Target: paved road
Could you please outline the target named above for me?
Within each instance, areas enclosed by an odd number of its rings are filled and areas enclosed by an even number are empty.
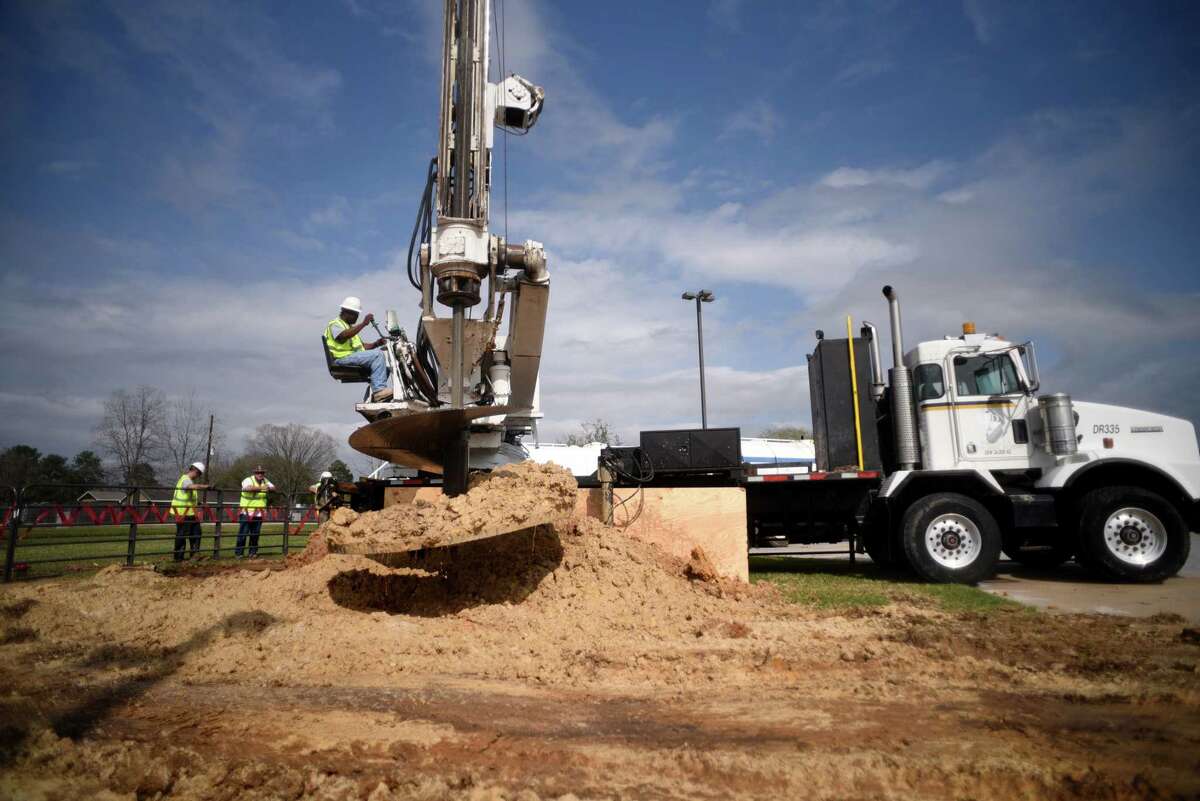
[[[1115,584],[1095,581],[1073,563],[1051,571],[1032,570],[1006,560],[1002,561],[996,578],[980,585],[984,590],[1044,609],[1067,612],[1089,612],[1120,615],[1147,616],[1163,612],[1172,612],[1183,616],[1194,623],[1200,623],[1200,534],[1193,534],[1190,557],[1181,574],[1160,584]]]
[[[1036,570],[1002,559],[996,578],[979,585],[985,591],[1050,611],[1145,616],[1166,612],[1178,614],[1200,625],[1200,534],[1192,534],[1192,546],[1189,560],[1179,575],[1160,584],[1121,584],[1096,581],[1074,563],[1052,570]],[[799,546],[786,549],[754,549],[754,555],[804,556],[814,551],[829,551],[839,546]],[[824,559],[845,560],[845,556],[825,556]],[[859,559],[870,565],[870,558],[859,555]]]

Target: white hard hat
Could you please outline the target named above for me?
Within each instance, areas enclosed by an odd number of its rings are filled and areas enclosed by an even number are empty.
[[[190,467],[195,469],[202,473],[205,471],[205,467],[204,463],[198,461],[191,464]]]
[[[320,478],[322,479],[326,479],[331,478],[333,477],[331,472],[329,471],[325,471],[320,474]]]
[[[357,313],[361,312],[362,305],[360,299],[355,296],[348,296],[342,301],[340,309],[349,310]]]

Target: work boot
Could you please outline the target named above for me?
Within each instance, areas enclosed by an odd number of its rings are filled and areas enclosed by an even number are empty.
[[[378,403],[381,402],[385,402],[391,400],[393,396],[393,392],[391,388],[384,388],[373,393],[371,397],[372,402]]]

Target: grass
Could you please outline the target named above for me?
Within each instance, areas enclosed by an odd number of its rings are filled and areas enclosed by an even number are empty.
[[[14,578],[44,577],[92,570],[112,564],[124,564],[128,549],[129,527],[124,525],[66,527],[20,528],[14,558]],[[138,525],[135,564],[159,564],[173,561],[175,524]],[[265,523],[259,541],[259,558],[278,558],[282,556],[282,523]],[[238,523],[222,523],[219,561],[233,560]],[[199,554],[210,561],[213,557],[215,525],[203,524]],[[315,526],[309,523],[297,535],[295,523],[290,526],[289,552],[303,548]]]
[[[968,612],[986,613],[1002,609],[1022,608],[1018,603],[989,594],[972,586],[925,583],[899,572],[882,568],[865,558],[852,565],[848,561],[810,558],[764,557],[750,557],[751,583],[767,582],[776,585],[790,602],[822,609],[839,610],[880,607],[901,602],[930,607],[951,613]]]

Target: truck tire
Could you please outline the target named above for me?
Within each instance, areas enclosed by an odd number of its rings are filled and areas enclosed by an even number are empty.
[[[901,540],[908,563],[920,577],[932,582],[973,584],[989,577],[994,573],[1001,546],[1000,530],[992,514],[976,500],[958,493],[936,493],[916,501],[904,513],[901,524]]]
[[[1137,487],[1116,486],[1092,490],[1083,496],[1080,505],[1081,515],[1077,547],[1082,564],[1108,577],[1137,582],[1156,582],[1176,574],[1187,560],[1191,548],[1188,528],[1177,508],[1158,494]]]
[[[1028,567],[1039,568],[1052,568],[1060,566],[1074,556],[1074,544],[1066,533],[1057,529],[1037,530],[1026,530],[1018,529],[1005,532],[1002,537],[1002,551],[1010,559]],[[1047,543],[1038,545],[1038,540]]]

